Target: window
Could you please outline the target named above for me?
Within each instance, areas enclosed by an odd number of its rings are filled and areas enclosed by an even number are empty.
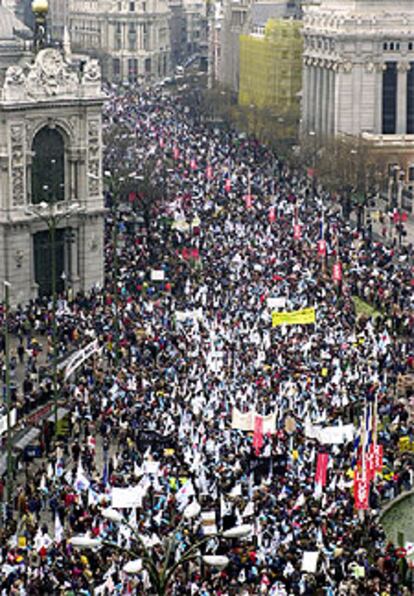
[[[129,11],[131,12],[135,12],[135,2],[131,1],[130,3],[129,1]]]
[[[413,42],[409,42],[408,45],[408,50],[411,51],[413,50]]]
[[[394,50],[394,42],[390,42],[389,46],[389,50],[392,51]]]
[[[397,86],[397,66],[396,62],[386,62],[386,69],[383,74],[382,114],[382,130],[383,134],[395,134],[396,130],[396,108]]]
[[[32,149],[33,154],[31,188],[32,192],[31,201],[34,204],[38,204],[43,201],[52,202],[63,201],[65,197],[64,187],[65,179],[65,153],[64,140],[62,135],[58,130],[44,126],[36,135],[33,140]]]
[[[128,62],[128,80],[131,82],[136,82],[137,78],[138,70],[138,60],[136,59],[129,59]]]
[[[113,75],[115,78],[119,78],[121,73],[121,68],[120,59],[116,59],[118,58],[114,59],[113,60]]]
[[[385,42],[383,44],[383,50],[386,51],[388,50],[388,44],[389,43]]]
[[[408,180],[409,182],[413,182],[414,180],[414,165],[410,165],[408,169]]]
[[[407,73],[407,121],[406,130],[407,134],[414,134],[414,62],[410,62],[410,68]]]
[[[136,50],[137,40],[137,36],[136,27],[134,23],[130,23],[129,25],[128,34],[128,47],[129,51],[133,51]]]

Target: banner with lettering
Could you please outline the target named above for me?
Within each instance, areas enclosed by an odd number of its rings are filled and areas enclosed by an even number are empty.
[[[316,311],[314,307],[310,307],[296,311],[286,312],[272,312],[272,326],[275,327],[281,325],[293,325],[312,324],[316,322]]]

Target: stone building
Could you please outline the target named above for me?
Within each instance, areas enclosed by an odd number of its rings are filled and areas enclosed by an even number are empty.
[[[171,71],[171,50],[169,21],[170,17],[170,9],[167,0],[144,0],[139,2],[132,0],[70,0],[69,21],[69,30],[74,51],[91,55],[100,59],[105,78],[111,81],[148,82],[159,80],[169,75]]]
[[[206,3],[199,0],[169,0],[169,5],[171,13],[170,22],[171,54],[172,66],[184,64],[187,59],[201,53],[206,42]]]
[[[402,0],[396,3],[391,0],[322,0],[304,6],[304,35],[302,110],[302,129],[305,134],[311,132],[317,136],[344,135],[362,136],[388,155],[390,164],[396,164],[414,179],[414,1]]]
[[[55,265],[57,291],[70,289],[74,292],[89,289],[94,285],[103,283],[103,214],[101,112],[104,99],[101,89],[101,74],[97,61],[90,60],[85,63],[81,72],[73,68],[57,49],[45,48],[22,65],[17,62],[0,70],[0,290],[3,294],[3,280],[11,283],[11,298],[13,303],[23,303],[40,295],[50,294],[52,290],[52,261]],[[0,8],[0,49],[4,38],[9,39],[13,31],[4,27],[3,12]]]

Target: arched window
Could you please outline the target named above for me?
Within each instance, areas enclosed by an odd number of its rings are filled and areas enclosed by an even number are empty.
[[[48,202],[52,202],[63,201],[65,197],[65,146],[63,136],[56,128],[43,127],[36,135],[33,140],[32,147],[33,156],[32,163],[32,176],[31,185],[32,193],[31,200],[32,204],[37,204],[43,201]]]

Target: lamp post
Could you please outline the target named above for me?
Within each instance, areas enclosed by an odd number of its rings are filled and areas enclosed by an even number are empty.
[[[112,272],[113,276],[113,296],[115,312],[114,311],[115,323],[115,370],[118,371],[120,332],[119,309],[118,284],[119,271],[118,256],[118,210],[121,187],[125,180],[123,177],[115,178],[109,170],[106,170],[103,175],[107,178],[109,191],[111,196],[111,209],[113,220],[112,236],[113,252],[113,268]],[[95,177],[91,174],[88,174],[89,177]]]
[[[57,319],[56,315],[57,309],[57,286],[56,255],[56,230],[60,222],[74,213],[82,210],[79,204],[74,203],[60,211],[58,202],[43,202],[36,205],[32,205],[26,209],[26,214],[37,217],[46,224],[49,234],[51,250],[51,269],[52,301],[52,335],[53,357],[53,387],[54,419],[55,433],[57,433],[58,425],[58,351],[57,328]]]
[[[102,511],[103,517],[116,524],[121,524],[129,528],[135,538],[136,548],[126,549],[114,542],[86,536],[73,536],[68,542],[75,548],[88,548],[95,549],[105,546],[118,550],[127,554],[132,559],[122,567],[124,572],[130,574],[136,574],[144,569],[148,573],[152,587],[157,596],[167,596],[169,586],[174,577],[177,570],[185,563],[200,558],[200,548],[214,537],[229,540],[249,537],[252,531],[251,526],[247,524],[235,527],[213,535],[205,536],[195,542],[180,556],[174,559],[174,563],[170,564],[171,557],[177,546],[177,535],[186,522],[195,518],[199,515],[201,507],[194,501],[184,510],[183,517],[177,528],[173,530],[171,535],[164,543],[164,558],[158,566],[145,540],[136,529],[129,525],[123,515],[117,510],[109,508]],[[205,555],[201,557],[202,562],[218,569],[222,569],[228,565],[229,561],[228,557],[223,555]]]
[[[10,298],[9,294],[10,290],[10,284],[8,281],[4,281],[4,290],[5,294],[4,307],[4,326],[5,348],[5,397],[7,413],[7,505],[10,506],[13,496],[13,473],[12,450],[11,408],[10,381],[10,339],[8,325],[9,320]]]

